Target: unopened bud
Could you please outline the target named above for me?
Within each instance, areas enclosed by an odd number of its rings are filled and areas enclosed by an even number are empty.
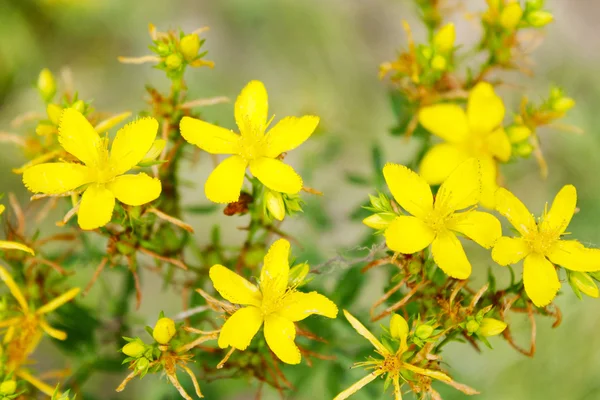
[[[49,103],[46,109],[48,117],[53,124],[58,125],[59,123],[62,112],[62,108],[58,105],[53,103]]]
[[[281,193],[268,190],[265,196],[266,207],[270,215],[274,218],[280,221],[284,219],[286,213],[285,204]]]
[[[149,366],[150,361],[146,358],[144,357],[139,359],[138,359],[136,363],[135,362],[135,367],[138,371],[142,371],[147,369]]]
[[[172,70],[176,70],[177,69],[182,65],[182,61],[183,61],[180,55],[176,54],[171,54],[165,59],[165,63],[168,69]]]
[[[533,145],[528,142],[524,142],[518,144],[515,149],[515,153],[520,156],[524,158],[529,157],[532,153],[534,149]]]
[[[436,70],[441,71],[445,70],[447,66],[447,62],[445,58],[444,57],[440,55],[435,55],[437,56],[434,56],[431,62],[431,67]]]
[[[9,380],[2,382],[0,385],[0,394],[7,395],[11,395],[15,393],[16,392],[17,384],[15,380]]]
[[[531,129],[524,125],[514,125],[509,127],[508,127],[506,132],[510,142],[513,143],[517,143],[521,142],[530,137],[532,133]]]
[[[295,287],[302,283],[310,271],[310,266],[306,263],[301,263],[291,268],[289,272],[288,281],[289,282],[288,286]]]
[[[416,336],[421,339],[426,339],[430,337],[434,330],[433,326],[425,324],[417,327],[415,331],[415,336]]]
[[[168,344],[176,333],[175,323],[172,319],[168,318],[160,318],[156,324],[153,331],[153,338],[160,344]]]
[[[576,271],[569,274],[569,281],[572,286],[576,288],[581,292],[585,294],[590,297],[596,298],[600,297],[600,292],[596,284],[593,280],[588,274],[583,272]]]
[[[407,322],[400,314],[393,313],[390,322],[390,333],[393,339],[397,339],[405,342],[409,332],[409,327]]]
[[[43,69],[40,73],[38,77],[37,86],[39,92],[41,96],[45,102],[50,102],[56,93],[57,88],[55,79],[52,73],[47,69]]]
[[[139,357],[145,352],[146,348],[143,344],[136,340],[136,341],[128,343],[122,348],[122,352],[127,356],[136,358]]]
[[[72,104],[71,107],[77,111],[81,113],[83,113],[86,107],[85,102],[82,100],[78,100]]]
[[[569,110],[575,106],[575,102],[572,98],[566,97],[562,97],[553,103],[552,107],[554,111],[561,112],[565,112]]]
[[[507,5],[502,11],[500,17],[500,25],[505,29],[509,31],[513,31],[517,26],[521,20],[523,13],[523,11],[519,3],[515,2]]]
[[[200,40],[197,34],[188,34],[181,39],[180,44],[180,48],[182,53],[184,57],[187,61],[191,61],[197,57],[200,46]]]
[[[537,28],[542,27],[552,22],[554,18],[552,14],[546,11],[538,10],[539,11],[534,11],[528,14],[526,18],[528,23],[532,26]]]
[[[456,36],[455,28],[453,23],[448,23],[439,30],[435,35],[433,39],[433,43],[435,48],[440,52],[445,53],[449,53],[454,47]]]
[[[163,139],[158,139],[153,142],[153,143],[150,149],[146,154],[143,160],[139,163],[142,163],[152,161],[157,159],[165,147],[167,142]]]
[[[383,230],[387,228],[391,222],[395,219],[395,215],[388,213],[378,213],[370,216],[366,218],[362,221],[365,225],[371,228],[379,230]]]
[[[493,336],[497,335],[501,333],[506,329],[507,325],[505,322],[492,318],[483,318],[480,324],[478,332],[480,334],[487,337],[489,336]]]

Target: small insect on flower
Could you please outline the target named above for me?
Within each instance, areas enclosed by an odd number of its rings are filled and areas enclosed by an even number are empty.
[[[218,341],[219,348],[231,347],[240,350],[245,350],[264,322],[264,336],[269,347],[280,360],[289,364],[298,364],[301,360],[301,353],[294,341],[296,334],[295,322],[300,321],[313,314],[317,314],[330,318],[335,318],[338,311],[337,307],[331,300],[316,292],[304,293],[296,290],[297,283],[289,284],[290,267],[289,260],[290,243],[284,239],[279,239],[273,244],[264,258],[264,263],[260,277],[259,285],[255,286],[244,278],[221,265],[214,265],[209,272],[214,286],[221,296],[232,303],[245,306],[234,312],[227,320],[221,330]]]
[[[490,214],[474,210],[480,199],[481,187],[480,162],[472,158],[459,165],[442,184],[434,200],[430,187],[424,179],[406,167],[398,164],[387,164],[383,170],[385,180],[395,200],[409,215],[398,215],[387,227],[384,233],[387,245],[391,250],[404,254],[412,254],[422,250],[431,244],[431,249],[435,263],[452,278],[465,279],[471,275],[471,265],[467,258],[462,245],[455,234],[461,233],[485,248],[490,248],[501,235],[501,226],[497,218]]]
[[[372,372],[336,396],[333,400],[344,400],[378,377],[384,375],[386,379],[386,386],[392,381],[394,388],[394,400],[402,400],[402,394],[401,389],[405,382],[420,392],[433,392],[430,378],[443,382],[469,395],[478,393],[475,390],[452,380],[450,376],[439,370],[428,369],[415,365],[415,359],[414,345],[408,343],[409,327],[405,319],[397,314],[393,314],[390,323],[390,335],[386,345],[376,338],[365,326],[346,310],[344,310],[344,315],[356,331],[373,345],[377,354],[383,358],[370,357],[368,361],[355,363],[355,367],[363,367]],[[425,358],[422,362],[432,363]],[[390,348],[393,346],[397,347],[397,349]]]
[[[511,144],[501,125],[505,114],[505,109],[501,98],[496,95],[493,88],[490,84],[483,82],[476,85],[470,92],[466,112],[459,106],[455,104],[437,104],[423,108],[419,113],[419,121],[427,130],[445,141],[432,147],[422,160],[420,167],[420,174],[431,185],[441,184],[456,167],[465,160],[471,157],[475,157],[480,161],[482,176],[482,192],[481,203],[486,207],[493,209],[494,192],[498,186],[496,181],[498,173],[497,161],[504,162],[508,161],[511,155]]]
[[[578,240],[563,240],[562,238],[576,210],[577,193],[575,187],[571,185],[565,185],[556,196],[549,211],[547,205],[543,215],[537,223],[532,215],[522,202],[510,192],[500,187],[496,193],[496,208],[498,212],[508,219],[521,236],[517,237],[501,237],[496,243],[492,252],[492,257],[499,265],[506,265],[515,264],[524,258],[523,271],[523,281],[526,293],[535,305],[539,307],[546,306],[553,300],[561,286],[555,266],[559,265],[571,271],[587,272],[600,270],[600,249],[587,249]]]
[[[303,183],[301,178],[292,168],[278,159],[281,154],[296,148],[310,137],[319,123],[319,117],[310,115],[301,117],[285,117],[266,133],[269,124],[267,92],[262,82],[252,81],[247,84],[238,97],[235,104],[235,119],[241,134],[237,134],[230,130],[190,117],[183,117],[180,124],[181,133],[185,140],[212,154],[232,154],[221,162],[210,175],[205,185],[205,192],[208,199],[216,203],[229,203],[238,201],[243,183],[246,169],[249,165],[251,173],[268,188],[274,191],[289,194],[296,194],[302,189]]]
[[[107,138],[101,138],[86,118],[76,110],[70,108],[63,111],[59,126],[59,142],[66,151],[83,163],[67,162],[47,163],[36,165],[26,169],[23,174],[23,182],[30,191],[50,195],[67,195],[83,190],[78,212],[78,223],[83,230],[92,230],[103,226],[110,222],[115,205],[115,198],[126,205],[139,206],[155,200],[161,194],[161,184],[159,180],[144,173],[124,174],[137,165],[146,155],[153,145],[158,129],[158,122],[153,118],[143,118],[128,124],[117,132],[109,154]]]

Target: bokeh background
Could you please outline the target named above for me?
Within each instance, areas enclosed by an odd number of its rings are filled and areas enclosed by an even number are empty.
[[[415,146],[388,133],[395,121],[389,102],[389,87],[376,76],[379,63],[395,58],[396,51],[406,43],[400,20],[417,21],[411,0],[199,0],[139,1],[107,0],[58,1],[0,0],[0,131],[11,131],[10,120],[27,110],[43,111],[33,84],[41,68],[48,67],[56,73],[63,65],[72,68],[75,86],[83,98],[93,98],[95,108],[113,112],[143,110],[146,81],[163,88],[168,84],[162,72],[148,66],[119,65],[117,55],[134,56],[148,54],[147,24],[152,21],[160,30],[180,27],[187,32],[201,26],[210,26],[205,47],[216,68],[193,70],[186,76],[192,98],[227,96],[233,99],[248,80],[261,79],[269,90],[271,112],[279,117],[310,112],[321,116],[321,133],[289,156],[290,163],[303,172],[304,182],[325,192],[325,197],[310,201],[305,214],[285,226],[301,241],[306,258],[318,263],[354,247],[368,231],[347,216],[367,197],[368,189],[350,185],[344,177],[348,171],[371,173],[371,145],[378,142],[384,149],[385,161],[408,162]],[[501,90],[515,111],[517,97],[526,91],[535,99],[546,92],[551,81],[561,85],[578,103],[566,121],[586,131],[581,135],[551,130],[541,131],[542,145],[550,167],[550,177],[543,181],[533,158],[503,168],[509,187],[537,214],[564,183],[577,185],[581,213],[574,218],[569,231],[592,246],[600,244],[600,186],[598,182],[600,138],[596,131],[600,117],[596,107],[600,102],[600,42],[596,23],[600,18],[600,3],[592,0],[547,0],[548,8],[554,12],[557,21],[548,27],[546,40],[532,56],[536,73],[531,79],[511,74],[506,77],[517,86]],[[589,400],[600,399],[600,303],[591,299],[580,301],[563,285],[565,294],[557,300],[565,315],[561,327],[551,330],[549,320],[539,319],[536,356],[532,360],[515,352],[503,340],[493,340],[494,349],[479,354],[464,345],[450,345],[444,355],[455,378],[481,391],[480,399],[500,400],[541,399]],[[118,396],[112,391],[122,376],[98,376],[90,381],[91,390],[104,399],[177,399],[166,383],[151,375]],[[173,294],[161,292],[160,282],[145,281],[144,302],[138,314],[141,323],[152,324],[160,308],[170,315],[179,312],[181,304]],[[8,172],[26,161],[15,146],[3,143],[0,147],[0,192],[15,192],[22,200],[27,198],[19,177]],[[243,223],[222,217],[189,215],[198,243],[207,243],[212,223],[222,223],[227,240],[237,244],[242,237],[235,227]],[[484,0],[464,1],[452,18],[457,23],[458,43],[473,44],[481,30],[465,12],[485,9]],[[207,204],[201,187],[211,167],[208,159],[185,170],[184,175],[192,184],[185,188],[185,204]],[[209,399],[253,399],[255,387],[241,381],[232,386],[218,382],[202,385]],[[302,383],[293,399],[327,399],[325,366],[315,366],[312,378]],[[204,109],[205,118],[233,128],[231,103]],[[383,274],[373,273],[358,305],[366,305],[381,294]],[[59,367],[64,363],[56,350],[42,348],[39,358],[44,365]],[[363,375],[361,370],[342,370],[337,379],[349,385]],[[390,398],[378,386],[356,398]],[[470,248],[481,257],[479,273],[483,276],[490,261],[486,253]],[[444,399],[461,399],[467,396],[440,386]],[[83,265],[77,278],[85,283],[95,266]],[[277,398],[275,393],[266,390],[265,398]],[[422,31],[415,28],[417,39],[423,41]]]

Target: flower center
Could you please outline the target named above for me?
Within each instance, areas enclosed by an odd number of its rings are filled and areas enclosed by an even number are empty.
[[[443,212],[438,209],[434,209],[425,217],[424,221],[436,234],[446,229],[447,221],[449,215]]]
[[[489,147],[487,141],[487,137],[490,133],[484,133],[472,132],[468,137],[466,143],[465,141],[466,148],[470,155],[475,157],[479,157],[490,154]]]
[[[393,372],[398,372],[401,368],[402,363],[401,362],[397,355],[393,354],[394,355],[388,355],[383,361],[380,367],[382,370],[388,373]]]
[[[554,244],[557,239],[555,232],[546,232],[542,231],[540,232],[534,231],[529,234],[525,239],[531,251],[540,254],[546,254]]]
[[[263,136],[255,134],[253,135],[242,135],[240,142],[240,155],[248,162],[259,158],[263,156],[265,152],[265,140]]]

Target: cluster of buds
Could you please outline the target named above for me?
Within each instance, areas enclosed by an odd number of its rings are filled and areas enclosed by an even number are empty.
[[[580,300],[583,294],[593,298],[600,298],[600,291],[595,281],[600,281],[600,272],[591,272],[569,271],[568,276],[568,281],[573,291]]]
[[[474,335],[487,346],[491,348],[490,344],[486,337],[496,336],[500,334],[507,328],[507,324],[503,321],[493,318],[484,316],[491,312],[491,305],[480,310],[474,315],[468,316],[466,320],[459,325],[466,331],[468,336]]]
[[[5,378],[3,382],[0,383],[0,400],[11,400],[15,399],[20,396],[22,392],[18,392],[17,389],[18,385],[16,380],[14,380],[10,375]]]
[[[286,215],[292,215],[298,212],[302,212],[302,207],[303,201],[298,194],[287,194],[278,192],[265,188],[263,206],[264,204],[264,214],[267,220],[274,220],[283,221]]]
[[[379,192],[377,197],[369,194],[371,206],[362,207],[365,209],[374,213],[363,220],[363,223],[369,227],[377,230],[377,233],[382,233],[398,215],[398,210],[390,199],[383,193]]]

